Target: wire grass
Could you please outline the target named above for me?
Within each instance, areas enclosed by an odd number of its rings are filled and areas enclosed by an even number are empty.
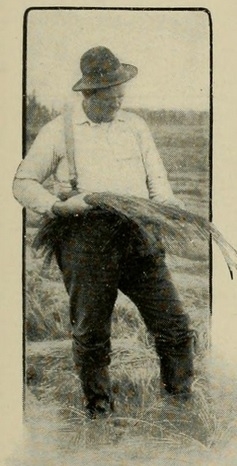
[[[154,449],[165,446],[174,452],[182,448],[204,451],[215,451],[226,446],[237,434],[237,424],[233,408],[235,407],[235,392],[228,392],[228,400],[222,397],[222,410],[218,409],[220,387],[213,388],[215,381],[210,378],[204,370],[203,363],[199,365],[198,372],[193,385],[193,399],[184,404],[170,397],[166,398],[161,398],[159,390],[159,367],[152,347],[143,345],[144,358],[139,367],[133,355],[138,349],[138,344],[134,340],[131,345],[126,347],[126,352],[120,352],[121,342],[114,342],[114,361],[110,369],[111,378],[116,397],[115,410],[109,418],[91,420],[86,417],[83,405],[84,400],[77,377],[73,370],[70,360],[70,351],[66,350],[67,356],[62,367],[60,360],[55,361],[44,358],[42,378],[35,386],[29,385],[30,391],[40,402],[39,413],[43,406],[46,413],[44,417],[46,423],[47,415],[52,421],[54,412],[53,432],[60,441],[60,449],[68,450],[72,453],[82,449],[91,449],[95,448],[136,445],[141,444],[149,450],[148,456],[154,453]],[[32,423],[32,395],[25,395],[29,396],[27,417]],[[39,417],[35,417],[36,425]],[[55,405],[54,411],[49,410]]]
[[[70,448],[88,448],[95,443],[99,445],[113,445],[127,438],[139,441],[142,435],[148,441],[164,442],[175,446],[178,442],[183,445],[189,443],[202,444],[206,449],[212,444],[216,429],[216,420],[210,396],[208,392],[207,377],[203,370],[203,360],[196,359],[196,378],[194,384],[194,397],[192,401],[184,406],[171,397],[167,399],[161,398],[160,393],[159,365],[152,339],[147,333],[144,325],[139,316],[134,315],[134,326],[131,326],[131,315],[126,322],[125,311],[118,307],[115,311],[115,318],[112,331],[112,362],[110,368],[112,390],[115,400],[115,411],[107,420],[99,420],[95,423],[85,417],[84,400],[79,381],[73,367],[71,355],[71,341],[66,345],[63,341],[56,352],[52,351],[52,346],[48,346],[42,351],[43,342],[38,345],[38,350],[32,353],[28,347],[28,371],[32,366],[37,368],[37,375],[29,380],[30,392],[44,403],[57,403],[59,407],[60,419],[64,420],[68,438],[71,438]]]
[[[88,420],[85,414],[83,393],[72,363],[71,350],[71,341],[45,341],[28,343],[27,352],[27,372],[33,367],[37,371],[28,380],[28,390],[26,394],[26,425],[32,424],[32,408],[36,400],[39,412],[43,411],[43,430],[48,421],[50,428],[49,436],[54,438],[58,449],[63,452],[68,452],[72,455],[79,451],[108,448],[122,448],[131,453],[132,448],[138,451],[142,444],[147,450],[147,457],[154,455],[156,450],[167,448],[167,455],[174,458],[176,452],[182,448],[188,451],[213,452],[225,447],[237,434],[237,426],[234,411],[236,401],[235,397],[234,386],[226,392],[226,385],[214,375],[209,373],[208,364],[204,363],[208,358],[208,352],[203,350],[201,357],[199,352],[195,358],[196,375],[193,386],[193,399],[184,405],[171,397],[162,398],[160,394],[159,365],[152,339],[147,332],[138,312],[136,313],[132,306],[124,308],[118,304],[115,309],[112,327],[112,362],[110,368],[112,388],[115,400],[115,411],[106,419]],[[36,430],[39,419],[39,413],[34,420]],[[59,347],[55,352],[54,345]],[[228,379],[224,383],[228,385]]]
[[[124,196],[105,192],[85,195],[85,201],[92,207],[115,213],[118,217],[118,225],[122,219],[126,218],[133,222],[138,226],[143,237],[151,251],[156,244],[162,241],[168,254],[183,256],[186,250],[187,245],[195,247],[195,242],[197,239],[206,243],[213,239],[221,251],[228,267],[230,272],[231,278],[233,278],[233,272],[237,267],[237,252],[225,239],[213,223],[201,216],[183,209],[175,205],[169,205],[159,204],[150,200],[133,196]],[[33,245],[37,250],[41,248],[47,253],[45,263],[46,268],[49,264],[54,253],[54,249],[60,235],[64,234],[70,226],[66,219],[59,216],[54,219],[49,219],[44,222],[35,239]],[[80,206],[78,212],[80,215]]]
[[[237,268],[237,251],[229,244],[218,230],[215,225],[201,216],[183,209],[177,206],[159,204],[145,199],[134,196],[124,196],[105,192],[103,193],[94,193],[86,196],[85,199],[90,205],[114,212],[121,216],[128,218],[137,223],[147,239],[151,244],[156,243],[161,236],[165,246],[166,251],[175,255],[183,255],[184,250],[187,246],[187,243],[191,243],[197,238],[204,241],[209,240],[211,236],[220,249],[230,271],[231,277],[233,279],[233,269]]]
[[[81,464],[103,464],[104,459],[109,455],[111,465],[130,464],[130,460],[145,465],[150,460],[155,465],[158,460],[171,465],[181,455],[180,451],[186,451],[187,458],[192,457],[195,464],[208,464],[209,455],[216,455],[212,463],[218,465],[217,461],[230,442],[234,442],[237,432],[235,413],[236,400],[235,387],[231,380],[211,374],[204,361],[208,358],[208,350],[203,334],[207,330],[203,318],[206,312],[193,312],[193,320],[196,329],[200,327],[201,334],[194,363],[196,375],[193,386],[194,396],[192,402],[183,406],[170,399],[164,399],[160,397],[159,363],[154,349],[152,337],[148,334],[139,313],[129,302],[119,301],[114,309],[112,328],[112,360],[110,368],[112,387],[115,400],[115,412],[107,419],[88,420],[85,415],[83,393],[73,366],[71,351],[71,340],[55,339],[56,331],[52,340],[33,341],[26,344],[28,387],[26,394],[25,424],[32,438],[25,448],[29,453],[35,444],[31,459],[25,459],[21,464],[27,466],[32,462],[38,449],[45,451],[45,458],[35,464],[39,465],[43,464],[78,464],[78,457]],[[41,301],[42,293],[39,288],[35,289],[35,300]],[[206,298],[197,290],[199,297],[199,307],[204,305]],[[50,285],[55,290],[55,283],[44,277],[44,284]],[[42,317],[37,316],[35,325],[37,329]],[[48,295],[43,295],[46,300],[43,309],[46,313]],[[67,308],[61,310],[66,323]],[[184,455],[178,464],[186,464]],[[38,263],[38,267],[42,265],[42,258]],[[50,463],[48,458],[52,453],[52,458]],[[222,456],[222,464],[227,464]],[[33,278],[36,271],[28,278]]]

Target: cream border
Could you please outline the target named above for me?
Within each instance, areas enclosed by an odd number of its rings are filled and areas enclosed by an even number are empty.
[[[2,49],[0,70],[2,106],[1,142],[2,186],[0,197],[3,206],[1,232],[1,326],[1,354],[0,361],[1,369],[0,398],[1,430],[1,454],[2,458],[10,452],[14,443],[20,438],[21,427],[21,363],[22,359],[21,344],[21,210],[12,197],[11,184],[13,176],[21,155],[21,82],[22,42],[22,22],[25,9],[34,6],[113,6],[112,1],[96,2],[55,1],[45,2],[5,0],[1,7],[1,45]],[[216,0],[204,1],[198,6],[196,1],[190,0],[182,3],[175,0],[144,3],[138,0],[130,3],[120,1],[116,2],[116,6],[165,7],[206,7],[211,11],[214,31],[214,201],[214,220],[226,237],[233,245],[237,246],[237,241],[235,229],[237,224],[237,184],[235,175],[237,171],[236,152],[236,134],[237,68],[235,61],[237,54],[236,28],[237,6],[235,0],[223,2]],[[234,338],[233,321],[237,299],[236,283],[237,273],[233,282],[229,281],[229,276],[219,252],[215,250],[214,259],[214,316],[217,321],[223,322],[227,329],[226,342],[232,332]],[[229,342],[228,358],[234,372],[237,355],[236,345]],[[225,359],[225,338],[220,348]]]

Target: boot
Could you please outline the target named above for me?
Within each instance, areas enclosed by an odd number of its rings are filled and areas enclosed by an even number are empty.
[[[82,387],[86,400],[86,412],[88,417],[92,419],[96,417],[104,417],[110,414],[113,409],[113,404],[111,396],[111,390],[109,374],[108,367],[106,366],[96,368],[90,365],[83,365],[81,368],[77,367],[77,371],[81,381]]]
[[[186,342],[182,343],[182,347],[176,348],[173,347],[171,351],[168,350],[160,355],[160,368],[161,390],[161,394],[171,394],[184,401],[190,398],[192,393],[192,385],[194,372],[193,365],[193,338],[191,337]]]
[[[85,408],[86,410],[86,414],[89,419],[101,418],[105,418],[109,416],[113,411],[114,410],[114,406],[112,400],[106,399],[93,399],[88,402]]]

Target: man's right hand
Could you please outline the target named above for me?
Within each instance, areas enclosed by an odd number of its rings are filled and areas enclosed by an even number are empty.
[[[91,209],[92,207],[84,201],[85,194],[83,193],[84,194],[79,194],[71,197],[65,201],[59,201],[61,200],[56,201],[52,208],[52,210],[53,214],[63,216],[75,215],[80,213],[87,209]]]

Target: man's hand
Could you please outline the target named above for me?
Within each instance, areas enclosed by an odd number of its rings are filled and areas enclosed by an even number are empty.
[[[93,207],[89,205],[84,201],[85,194],[83,193],[84,194],[79,194],[71,197],[65,201],[59,201],[61,200],[56,201],[52,208],[52,210],[53,214],[63,216],[75,215],[80,213],[87,209],[91,209]]]

